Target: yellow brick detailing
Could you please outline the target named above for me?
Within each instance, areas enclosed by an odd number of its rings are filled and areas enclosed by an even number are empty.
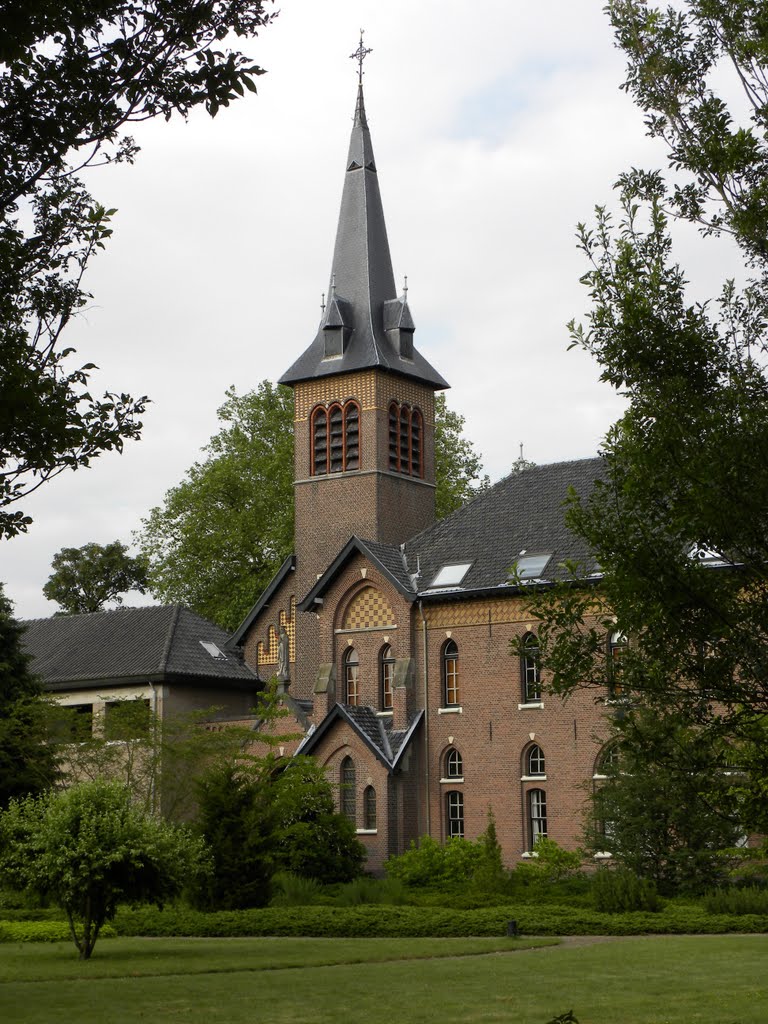
[[[354,398],[366,409],[374,406],[375,381],[373,370],[346,375],[341,377],[333,376],[300,383],[295,386],[295,422],[306,421],[310,412],[316,405]]]
[[[521,600],[511,600],[477,601],[457,602],[435,607],[424,608],[428,629],[452,629],[470,626],[493,624],[527,623],[535,628],[535,622],[526,611]]]
[[[259,641],[257,647],[258,665],[276,665],[278,660],[279,633],[274,625],[270,625],[267,636],[267,642]],[[289,639],[289,662],[295,662],[296,619],[296,599],[293,595],[290,600],[290,615],[281,609],[279,613],[279,625],[285,626]]]
[[[430,425],[434,423],[434,394],[431,388],[404,378],[370,370],[364,372],[349,374],[338,377],[334,376],[298,383],[294,389],[295,410],[294,414],[295,422],[303,422],[307,420],[311,411],[316,405],[348,400],[353,398],[359,402],[362,410],[387,409],[392,401],[419,406],[425,418],[425,422]]]
[[[351,630],[391,626],[395,626],[395,616],[386,598],[380,591],[373,587],[365,587],[351,601],[346,611],[342,624],[342,629]]]

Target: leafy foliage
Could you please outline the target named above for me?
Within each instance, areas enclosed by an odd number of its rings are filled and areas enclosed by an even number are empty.
[[[183,482],[167,491],[163,505],[151,510],[136,538],[149,565],[150,590],[161,601],[181,604],[233,631],[293,548],[293,403],[290,389],[263,381],[257,389],[241,396],[232,387],[217,414],[223,426],[204,449],[208,457],[190,467]]]
[[[125,125],[157,116],[167,119],[202,104],[211,115],[247,90],[255,91],[254,78],[262,71],[238,52],[220,48],[225,35],[252,36],[271,19],[260,0],[217,0],[199,5],[168,4],[162,0],[99,0],[4,4],[0,19],[0,368],[0,538],[26,530],[32,519],[14,505],[63,470],[86,466],[103,451],[121,450],[125,440],[139,438],[146,399],[111,393],[94,399],[87,386],[94,363],[73,364],[74,349],[60,346],[62,333],[89,297],[82,283],[88,261],[110,238],[113,213],[93,199],[76,174],[87,165],[134,159],[137,149],[131,138],[119,136]]]
[[[55,755],[48,742],[46,706],[43,699],[40,683],[30,672],[30,658],[23,649],[21,638],[24,630],[13,617],[12,606],[0,586],[0,808],[5,807],[10,799],[44,791],[53,783],[57,775]]]
[[[622,913],[638,911],[657,912],[660,908],[660,902],[655,885],[652,881],[640,878],[628,869],[606,867],[597,870],[594,877],[593,888],[594,901],[597,910],[608,913]]]
[[[768,313],[768,266],[766,194],[768,94],[764,5],[756,0],[691,0],[663,9],[639,0],[613,0],[607,7],[617,42],[627,58],[626,89],[645,112],[649,135],[665,141],[673,174],[669,183],[661,173],[634,170],[619,178],[619,221],[599,207],[593,226],[579,226],[580,245],[589,266],[583,278],[593,303],[585,325],[571,325],[573,343],[591,353],[600,364],[602,379],[629,399],[628,411],[609,432],[603,444],[604,478],[591,495],[571,495],[566,515],[569,527],[589,544],[603,577],[599,588],[561,586],[533,595],[532,608],[540,620],[540,657],[556,691],[565,695],[584,685],[606,693],[608,636],[618,630],[630,639],[622,663],[622,691],[657,714],[694,723],[718,766],[723,737],[750,745],[768,709],[768,602],[768,384],[765,373]],[[726,281],[718,297],[705,304],[690,301],[684,270],[674,261],[669,215],[692,221],[706,234],[731,234],[752,277],[742,288]],[[768,802],[758,783],[761,761],[752,756],[752,807],[739,800],[747,830],[766,820]],[[730,108],[717,90],[727,81],[742,89]],[[571,568],[574,580],[594,571],[593,565]]]
[[[485,490],[491,484],[488,475],[482,475],[482,462],[473,445],[463,434],[465,418],[452,410],[448,409],[444,393],[438,393],[435,398],[435,427],[436,517],[442,519]]]
[[[540,889],[562,881],[580,870],[582,863],[582,854],[577,851],[567,851],[554,841],[545,837],[539,837],[536,841],[532,858],[517,865],[514,872],[515,878],[536,889]]]
[[[42,589],[45,598],[58,602],[64,614],[77,614],[101,611],[106,603],[113,601],[122,605],[122,594],[133,589],[143,594],[147,588],[146,568],[142,559],[133,558],[129,555],[127,546],[117,540],[104,546],[94,543],[88,543],[79,548],[63,548],[54,555],[52,563],[53,572]]]
[[[152,902],[159,905],[178,894],[204,860],[204,845],[183,831],[132,806],[128,792],[117,783],[100,781],[79,784],[67,791],[13,801],[0,816],[0,870],[14,885],[52,899],[65,910],[71,933],[82,959],[89,959],[104,923],[114,917],[118,904]]]
[[[730,862],[724,851],[734,847],[741,834],[739,804],[733,797],[731,776],[726,770],[729,747],[713,743],[709,734],[672,715],[662,716],[636,708],[619,720],[615,748],[617,755],[593,796],[587,839],[590,850],[611,852],[615,860],[640,878],[651,880],[663,892],[688,891],[701,892],[723,880]]]

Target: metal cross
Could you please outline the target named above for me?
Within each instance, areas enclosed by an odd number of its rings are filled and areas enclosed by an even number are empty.
[[[360,39],[358,47],[354,53],[350,55],[350,59],[356,59],[358,62],[358,73],[359,83],[362,83],[363,69],[363,61],[368,54],[372,52],[372,48],[365,48],[363,44],[363,38],[364,30],[360,29]]]

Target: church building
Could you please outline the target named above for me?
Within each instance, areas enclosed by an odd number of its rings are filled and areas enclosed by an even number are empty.
[[[435,520],[435,394],[449,385],[416,348],[414,321],[406,292],[396,290],[372,143],[360,74],[327,299],[316,336],[280,379],[293,389],[295,402],[295,548],[229,642],[263,681],[277,675],[283,700],[302,738],[284,751],[310,754],[327,768],[342,810],[352,819],[368,853],[368,869],[374,871],[420,836],[477,838],[493,810],[506,864],[530,855],[538,837],[547,836],[572,849],[580,842],[586,788],[599,771],[602,742],[608,731],[603,707],[590,694],[578,693],[565,702],[546,693],[539,670],[535,620],[526,613],[526,585],[557,579],[566,558],[588,564],[591,555],[564,525],[562,507],[569,485],[586,494],[601,471],[599,459],[545,465],[511,475],[444,520]],[[525,636],[524,657],[510,654],[511,638]]]

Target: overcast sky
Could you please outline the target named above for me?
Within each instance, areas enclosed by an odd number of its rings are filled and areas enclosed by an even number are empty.
[[[115,390],[151,396],[142,440],[48,485],[23,507],[36,519],[28,534],[0,545],[0,576],[20,618],[51,615],[57,608],[41,596],[53,556],[61,547],[130,539],[144,517],[181,478],[217,427],[216,411],[230,384],[245,392],[265,378],[275,381],[314,337],[327,284],[356,90],[355,50],[361,25],[366,31],[365,93],[396,279],[407,274],[416,345],[449,382],[448,405],[466,417],[466,429],[493,480],[507,473],[523,442],[526,457],[539,464],[593,455],[622,406],[588,356],[568,348],[567,321],[582,316],[588,299],[578,277],[587,269],[574,241],[575,225],[599,203],[612,204],[612,183],[629,166],[664,166],[665,152],[645,137],[641,115],[619,88],[624,70],[599,0],[555,0],[534,4],[511,0],[387,0],[286,0],[277,21],[246,47],[266,70],[257,91],[211,120],[199,112],[187,122],[146,124],[133,132],[142,149],[135,165],[88,172],[87,183],[98,200],[117,209],[114,238],[88,271],[93,304],[66,334],[82,358],[99,364],[93,391]],[[695,265],[703,293],[723,276],[722,267],[701,255],[692,233],[682,238],[682,259]]]

